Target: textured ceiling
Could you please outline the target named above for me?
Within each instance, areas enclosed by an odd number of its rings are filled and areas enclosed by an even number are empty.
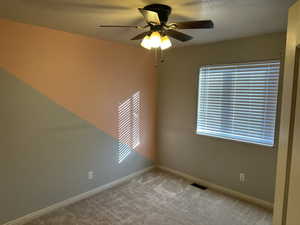
[[[215,24],[215,29],[211,30],[185,30],[183,31],[195,37],[193,40],[186,43],[186,45],[218,41],[266,33],[277,32],[286,30],[287,16],[288,7],[296,0],[159,0],[155,1],[151,0],[1,0],[0,17],[31,24],[44,26],[52,28],[96,37],[100,39],[105,39],[119,41],[127,43],[139,43],[136,41],[130,41],[129,39],[140,32],[139,30],[124,28],[96,28],[96,26],[102,24],[139,25],[143,24],[143,20],[137,9],[151,3],[162,3],[170,5],[173,9],[173,13],[168,21],[174,22],[179,21],[205,19],[212,19]],[[177,42],[176,46],[182,46],[183,44]]]

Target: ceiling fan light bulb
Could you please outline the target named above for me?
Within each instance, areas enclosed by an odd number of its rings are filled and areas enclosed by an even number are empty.
[[[161,37],[159,32],[156,31],[152,33],[150,37],[151,45],[151,47],[155,48],[159,48],[161,45]]]
[[[144,37],[141,43],[141,46],[149,50],[152,48],[150,38],[148,35]]]
[[[160,46],[162,50],[164,50],[169,48],[173,45],[172,44],[169,38],[167,37],[169,36],[163,36],[161,40],[161,46]]]

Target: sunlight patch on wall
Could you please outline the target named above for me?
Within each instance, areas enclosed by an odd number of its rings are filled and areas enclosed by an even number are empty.
[[[118,162],[119,164],[127,158],[130,154],[140,143],[140,131],[139,127],[140,117],[139,112],[140,114],[140,92],[135,92],[131,97],[120,103],[118,110],[118,134],[119,138],[118,151]]]

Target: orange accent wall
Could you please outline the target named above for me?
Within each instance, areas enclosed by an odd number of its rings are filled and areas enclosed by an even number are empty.
[[[42,93],[58,104],[91,123],[101,130],[117,138],[118,118],[118,103],[140,90],[141,104],[141,144],[136,150],[153,159],[155,151],[155,112],[156,74],[153,57],[149,52],[141,48],[107,41],[99,40],[80,35],[68,33],[51,29],[0,19],[0,66]]]

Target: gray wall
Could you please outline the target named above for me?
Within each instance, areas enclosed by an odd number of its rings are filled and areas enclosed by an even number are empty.
[[[0,170],[0,224],[1,224],[76,195],[87,191],[142,169],[150,166],[152,162],[133,151],[121,164],[118,164],[118,141],[53,102],[29,86],[23,83],[7,72],[0,69],[0,100],[1,104],[0,117],[0,141],[1,145]],[[94,170],[95,176],[94,180],[88,180],[87,175],[90,170]]]
[[[285,33],[276,33],[261,36],[232,40],[204,45],[184,47],[170,50],[166,55],[165,63],[160,66],[159,71],[158,121],[158,160],[161,165],[184,172],[222,186],[271,202],[273,202],[275,177],[276,159],[276,148],[270,148],[257,145],[244,143],[205,136],[195,135],[196,122],[197,90],[197,82],[198,72],[201,65],[214,64],[220,64],[282,58],[282,54],[284,54],[285,38]],[[239,183],[239,173],[246,173],[246,183]]]

